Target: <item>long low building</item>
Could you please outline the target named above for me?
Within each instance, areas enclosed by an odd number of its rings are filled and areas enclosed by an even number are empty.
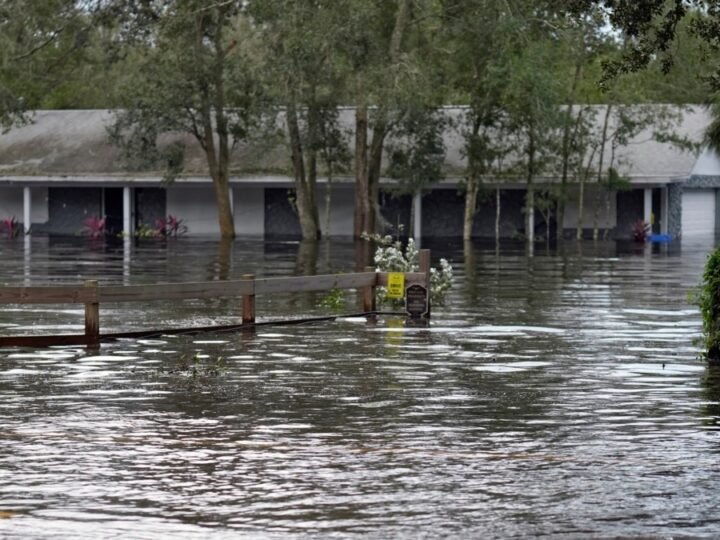
[[[105,217],[108,232],[132,234],[154,227],[156,220],[172,215],[182,220],[190,235],[218,235],[218,227],[213,188],[201,150],[189,138],[183,174],[171,183],[166,183],[162,171],[130,171],[119,151],[109,141],[107,127],[113,120],[113,111],[73,110],[69,111],[35,111],[32,122],[0,135],[0,219],[16,218],[31,233],[80,235],[87,217]],[[594,227],[613,238],[629,238],[638,219],[652,224],[653,232],[666,233],[676,237],[714,234],[719,228],[718,195],[720,187],[720,161],[712,151],[694,152],[656,141],[648,131],[638,135],[626,146],[614,149],[618,172],[629,179],[629,188],[606,195],[593,182],[586,185],[581,226],[587,236]],[[230,187],[237,234],[245,236],[296,237],[301,233],[293,207],[289,154],[286,148],[239,145],[233,150]],[[456,237],[462,235],[464,196],[461,189],[465,165],[460,134],[448,131],[445,138],[447,148],[445,177],[416,196],[392,194],[393,179],[383,177],[380,207],[388,225],[409,227],[412,216],[423,237]],[[496,201],[500,199],[499,230],[501,238],[524,235],[523,211],[527,186],[520,180],[486,178],[472,235],[479,237],[495,237],[497,213]],[[330,200],[330,236],[350,236],[353,227],[354,183],[350,176],[319,180],[320,216],[325,216],[325,201]],[[690,140],[701,141],[710,114],[698,106],[684,111],[676,133]],[[568,201],[562,227],[569,236],[578,228],[579,207],[577,182],[568,184]],[[551,220],[547,225],[539,214],[536,234],[545,234],[558,225]],[[536,189],[557,184],[558,178],[546,177],[535,179]],[[348,125],[352,124],[353,109],[344,109],[340,118]],[[462,115],[463,108],[448,108],[449,114]]]

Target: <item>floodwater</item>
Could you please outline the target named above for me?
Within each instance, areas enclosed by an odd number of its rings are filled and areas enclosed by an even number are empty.
[[[521,245],[432,245],[434,265],[441,255],[452,260],[456,281],[445,306],[435,306],[430,327],[405,327],[401,318],[381,316],[374,325],[353,317],[309,325],[261,327],[254,333],[216,333],[116,341],[91,352],[78,347],[0,349],[0,538],[436,538],[719,537],[717,489],[720,484],[720,373],[698,359],[701,318],[687,295],[698,283],[711,242],[657,246],[576,243],[527,257]],[[313,246],[240,240],[229,246],[210,240],[148,241],[138,246],[92,244],[85,240],[35,238],[1,241],[2,285],[80,283],[86,279],[129,284],[238,278],[247,272],[261,276],[353,271],[354,249],[349,243]],[[237,322],[239,299],[100,306],[103,331]],[[0,334],[71,333],[82,331],[82,306],[6,306],[0,319]],[[259,320],[333,313],[326,294],[258,298]],[[357,312],[353,293],[346,294],[340,313]]]

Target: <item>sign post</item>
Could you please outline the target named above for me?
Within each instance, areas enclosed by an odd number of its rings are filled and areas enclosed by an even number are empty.
[[[405,290],[406,306],[406,312],[411,318],[416,319],[427,317],[429,313],[428,304],[428,291],[426,287],[418,284],[409,285]]]
[[[390,298],[399,299],[403,298],[404,294],[405,277],[403,273],[395,272],[391,272],[388,274],[387,297]]]

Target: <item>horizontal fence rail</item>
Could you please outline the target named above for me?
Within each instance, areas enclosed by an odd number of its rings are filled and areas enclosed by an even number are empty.
[[[96,281],[88,281],[81,286],[0,287],[0,304],[83,304],[85,308],[85,335],[35,336],[0,336],[0,346],[30,345],[45,346],[52,344],[78,344],[95,345],[100,342],[99,303],[117,303],[168,300],[210,299],[220,297],[242,297],[242,324],[255,324],[255,295],[264,294],[328,291],[335,289],[354,289],[362,291],[363,312],[368,313],[375,312],[375,287],[387,286],[389,273],[369,270],[358,273],[255,279],[255,275],[247,274],[240,280],[156,284],[152,285],[99,286]],[[430,250],[420,250],[420,272],[405,272],[405,286],[419,284],[429,289]]]

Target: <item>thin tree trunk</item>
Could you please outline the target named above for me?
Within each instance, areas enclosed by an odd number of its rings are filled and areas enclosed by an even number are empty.
[[[367,152],[368,120],[368,112],[367,105],[362,104],[357,107],[355,117],[355,196],[354,219],[353,235],[356,239],[361,237],[363,232],[367,232],[368,219],[368,156]]]
[[[221,237],[226,238],[235,238],[234,222],[229,196],[229,185],[227,152],[218,152],[216,148],[209,104],[203,108],[202,115],[206,158],[213,183],[218,212],[218,218]],[[219,143],[222,150],[223,142],[220,138]]]
[[[387,103],[379,103],[373,124],[373,134],[368,157],[365,149],[364,176],[362,183],[364,196],[367,200],[362,205],[365,214],[363,218],[364,227],[363,231],[371,234],[375,232],[379,218],[378,200],[384,143],[389,130],[387,107]],[[388,52],[389,60],[394,77],[395,65],[398,61],[403,38],[410,19],[410,13],[412,0],[401,0],[398,6]],[[360,176],[357,159],[357,132],[356,135],[356,183]],[[365,145],[367,145],[367,107],[365,109]],[[356,201],[356,212],[359,211]],[[357,186],[356,193],[361,189]],[[359,127],[356,120],[356,129]]]
[[[557,241],[561,241],[563,237],[563,229],[567,191],[568,176],[570,156],[570,143],[571,139],[570,134],[572,114],[572,108],[575,101],[576,92],[582,71],[582,63],[578,62],[575,66],[575,71],[572,84],[571,91],[566,110],[563,134],[562,153],[562,168],[560,190],[560,194],[558,200],[557,223],[558,223],[556,234]],[[575,124],[576,128],[582,114],[578,111],[578,116]]]
[[[606,110],[603,125],[600,148],[599,160],[597,174],[597,188],[601,193],[602,178],[604,155],[607,138],[607,133],[610,115],[612,108],[612,104],[608,104]],[[598,240],[598,232],[599,204],[600,200],[599,197],[596,201],[594,216],[593,231],[593,240]]]
[[[472,233],[479,189],[476,178],[469,177],[466,187],[465,196],[465,201],[463,227],[463,240],[467,241],[472,238]]]
[[[585,179],[584,174],[580,179],[578,194],[578,219],[576,229],[576,240],[582,240],[583,236],[584,203]]]
[[[201,102],[199,107],[202,132],[195,134],[205,152],[209,170],[213,183],[218,213],[218,220],[221,238],[235,238],[234,222],[229,190],[229,138],[225,110],[224,79],[224,63],[226,51],[223,47],[223,35],[219,30],[214,37],[215,58],[214,67],[214,76],[211,82],[204,82],[201,92]],[[199,30],[195,44],[196,50],[201,50],[204,46],[202,42],[204,37]],[[216,118],[213,126],[213,110]],[[211,93],[211,83],[215,91]],[[215,140],[217,134],[217,146]]]
[[[369,163],[368,168],[368,200],[367,233],[376,233],[380,216],[379,209],[379,190],[382,162],[382,154],[384,143],[388,130],[387,124],[384,118],[379,120],[379,126],[377,122],[373,128],[373,135],[370,147]]]
[[[526,238],[528,243],[532,244],[534,240],[534,187],[533,183],[535,160],[535,138],[532,129],[528,132],[528,149],[527,153],[528,161],[527,176],[526,181],[527,185],[526,202]]]
[[[323,236],[329,239],[331,232],[331,210],[332,192],[333,170],[332,161],[327,161],[327,168],[328,172],[327,176],[327,180],[325,188],[325,204],[324,227]]]
[[[315,235],[307,239],[319,239],[321,235],[319,216],[319,212],[316,198],[317,190],[317,170],[319,133],[319,120],[318,107],[315,98],[315,88],[313,88],[313,93],[312,102],[308,110],[308,130],[309,138],[307,154],[308,170],[307,182],[305,187],[307,195],[306,200],[307,203],[306,210],[310,217],[314,231],[309,231]]]
[[[495,234],[496,244],[500,245],[499,244],[500,238],[500,229],[501,207],[501,191],[499,185],[496,189],[496,205],[495,228]]]
[[[576,227],[576,240],[582,240],[583,236],[584,205],[584,194],[586,181],[590,174],[590,170],[595,153],[596,148],[593,149],[588,159],[587,167],[581,172],[580,176],[578,200],[578,219]]]
[[[312,206],[314,200],[310,183],[305,169],[304,154],[294,96],[289,99],[287,111],[287,122],[291,151],[291,158],[295,181],[296,205],[303,239],[314,240],[318,238],[319,231],[317,226],[317,222],[314,218]]]

